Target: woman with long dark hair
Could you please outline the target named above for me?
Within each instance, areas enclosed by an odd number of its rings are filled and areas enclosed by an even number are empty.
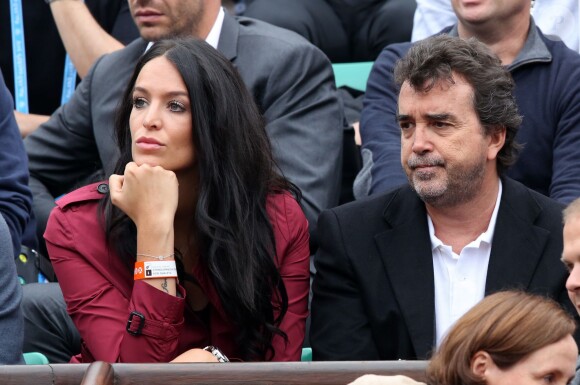
[[[120,158],[108,185],[104,183],[90,185],[61,198],[51,216],[45,236],[50,255],[72,318],[83,340],[81,354],[72,361],[155,362],[238,359],[243,360],[299,360],[304,334],[309,286],[308,224],[297,202],[298,190],[277,172],[262,118],[251,96],[231,63],[204,42],[191,39],[161,41],[152,46],[139,61],[122,100],[116,125]]]

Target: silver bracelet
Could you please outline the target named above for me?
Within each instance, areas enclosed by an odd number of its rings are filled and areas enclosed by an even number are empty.
[[[138,253],[135,255],[139,256],[156,259],[161,261],[167,259],[172,258],[176,255],[173,253],[169,254],[171,255],[164,256],[158,255],[160,256],[151,255],[142,253]]]
[[[216,347],[211,345],[203,348],[203,350],[210,352],[218,361],[220,363],[230,362],[228,358]]]

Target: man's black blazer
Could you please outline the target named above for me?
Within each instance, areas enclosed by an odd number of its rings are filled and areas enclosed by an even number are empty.
[[[320,246],[315,257],[316,274],[313,285],[312,320],[310,335],[314,360],[373,360],[428,359],[435,342],[434,278],[431,247],[425,205],[408,185],[378,197],[352,203],[323,212],[318,225]],[[485,291],[486,295],[504,289],[515,288],[551,296],[575,314],[565,289],[566,271],[560,260],[562,249],[562,205],[527,188],[518,182],[504,178],[502,195],[492,245]]]

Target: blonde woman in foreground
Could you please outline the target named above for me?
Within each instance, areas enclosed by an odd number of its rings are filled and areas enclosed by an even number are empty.
[[[564,385],[569,383],[574,376],[578,349],[572,336],[576,328],[574,319],[556,303],[546,298],[521,292],[507,291],[494,294],[485,298],[459,319],[449,332],[432,358],[427,370],[427,381],[429,385],[520,385],[547,384]],[[363,376],[351,384],[359,385],[376,384],[392,385],[421,384],[402,376],[391,377]]]

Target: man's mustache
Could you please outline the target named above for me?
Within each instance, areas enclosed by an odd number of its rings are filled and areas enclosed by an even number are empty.
[[[411,157],[407,160],[407,164],[409,168],[414,169],[418,167],[444,166],[445,164],[442,158],[428,155],[426,156],[418,156],[416,155]]]

